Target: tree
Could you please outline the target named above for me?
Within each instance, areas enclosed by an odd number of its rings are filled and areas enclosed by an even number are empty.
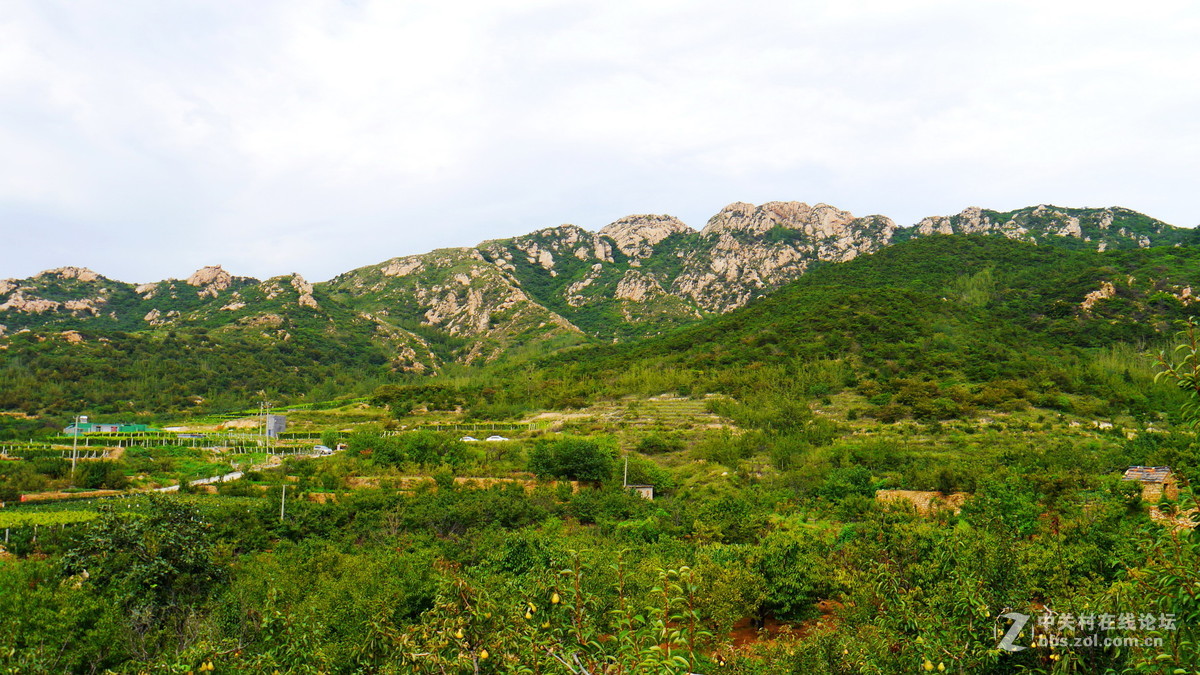
[[[616,457],[611,449],[603,447],[597,442],[581,438],[565,437],[560,439],[536,445],[530,453],[529,469],[540,476],[563,478],[583,481],[602,482],[612,477],[616,464]]]
[[[1178,354],[1182,353],[1182,359],[1176,364],[1165,349],[1157,355],[1157,363],[1160,370],[1155,376],[1155,381],[1166,378],[1188,394],[1190,400],[1182,406],[1181,412],[1187,424],[1194,427],[1200,424],[1200,337],[1197,333],[1198,325],[1194,318],[1190,318],[1183,322],[1183,329],[1177,333],[1181,343],[1176,346],[1174,352]]]
[[[132,511],[109,505],[100,506],[100,516],[83,529],[64,558],[64,569],[67,574],[86,574],[89,580],[115,597],[129,610],[157,610],[181,607],[202,599],[220,577],[221,569],[213,559],[213,546],[209,532],[210,525],[203,520],[194,506],[177,497],[153,494],[146,499],[144,510]]]

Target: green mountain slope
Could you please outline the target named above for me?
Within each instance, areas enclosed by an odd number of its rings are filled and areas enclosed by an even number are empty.
[[[1190,247],[1127,250],[1103,253],[1038,246],[996,236],[955,236],[922,237],[843,264],[823,266],[770,296],[743,308],[656,339],[548,357],[542,364],[546,380],[559,384],[547,388],[543,401],[567,400],[586,391],[622,396],[649,381],[688,391],[720,391],[746,397],[765,387],[780,387],[803,399],[813,393],[863,385],[881,408],[908,386],[927,390],[922,400],[942,398],[960,408],[990,397],[998,387],[1016,388],[1028,402],[1067,409],[1078,405],[1080,396],[1104,399],[1139,415],[1165,409],[1147,401],[1149,359],[1135,355],[1138,348],[1162,346],[1179,321],[1197,311],[1191,288],[1200,288],[1200,251]],[[1122,354],[1099,371],[1092,366],[1115,348]],[[806,371],[816,366],[838,375],[814,381]],[[792,387],[788,378],[807,385]],[[643,373],[642,382],[629,373]]]
[[[858,217],[824,204],[772,202],[761,205],[732,203],[698,232],[667,215],[630,215],[594,233],[567,224],[477,246],[390,259],[314,285],[295,274],[259,281],[207,266],[187,278],[134,286],[79,268],[54,269],[28,279],[0,281],[0,386],[8,385],[3,405],[25,409],[69,409],[79,400],[161,408],[201,399],[210,403],[272,388],[295,398],[325,381],[313,373],[338,371],[339,379],[358,383],[494,365],[497,372],[562,348],[587,346],[546,362],[546,400],[555,405],[597,395],[597,373],[627,374],[633,367],[692,369],[750,383],[753,369],[801,359],[837,360],[859,376],[877,379],[893,370],[978,384],[1001,376],[1033,379],[1079,349],[1160,340],[1172,321],[1188,315],[1200,285],[1193,246],[1198,234],[1119,207],[1083,210],[1042,205],[1005,213],[974,208],[902,229],[883,216]],[[155,360],[176,363],[171,394],[151,394]],[[203,359],[176,348],[171,336],[208,349]],[[106,385],[78,394],[79,382],[103,373]],[[97,364],[111,356],[123,365],[107,371]],[[97,362],[96,369],[77,371],[75,361]],[[730,388],[710,381],[703,387]]]

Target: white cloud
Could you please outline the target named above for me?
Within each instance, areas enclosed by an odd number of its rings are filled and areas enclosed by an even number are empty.
[[[176,3],[27,0],[10,3],[0,22],[0,216],[7,244],[0,252],[0,276],[24,276],[50,266],[85,263],[110,276],[138,281],[185,275],[200,265],[222,263],[237,273],[267,276],[296,270],[315,280],[388,257],[515,234],[566,221],[594,228],[630,212],[671,212],[697,227],[726,202],[796,199],[891,215],[903,223],[975,204],[1002,209],[1049,201],[1066,205],[1124,204],[1183,226],[1200,222],[1188,178],[1197,174],[1199,92],[1188,79],[1200,66],[1200,10],[1183,0],[1151,3],[915,0],[586,2],[559,0],[454,3],[316,0]]]

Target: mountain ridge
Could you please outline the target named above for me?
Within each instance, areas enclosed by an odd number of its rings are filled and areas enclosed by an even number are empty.
[[[136,285],[114,280],[86,268],[62,267],[23,279],[0,279],[0,335],[33,329],[142,331],[197,327],[229,332],[253,330],[265,339],[287,339],[289,325],[321,325],[332,340],[345,325],[390,351],[395,371],[434,372],[446,364],[494,361],[507,351],[559,340],[619,342],[647,337],[742,307],[807,273],[815,265],[848,261],[907,240],[939,234],[990,234],[1063,248],[1089,248],[1102,251],[1196,242],[1197,231],[1171,225],[1123,207],[1073,208],[1042,205],[1002,213],[972,206],[953,216],[931,216],[905,228],[883,215],[858,216],[827,204],[775,201],[757,205],[737,201],[723,208],[698,230],[667,214],[640,214],[623,217],[594,232],[568,223],[513,237],[486,240],[472,247],[447,248],[389,259],[342,273],[328,281],[311,283],[295,272],[262,280],[232,274],[219,265],[203,267],[186,278]]]

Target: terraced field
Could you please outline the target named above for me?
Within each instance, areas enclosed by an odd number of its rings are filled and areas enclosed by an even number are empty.
[[[573,413],[545,413],[537,418],[560,422],[565,429],[583,429],[616,431],[625,429],[655,431],[677,431],[726,428],[733,426],[730,421],[709,411],[707,399],[693,399],[665,395],[648,398],[626,398],[621,400],[604,402]]]

